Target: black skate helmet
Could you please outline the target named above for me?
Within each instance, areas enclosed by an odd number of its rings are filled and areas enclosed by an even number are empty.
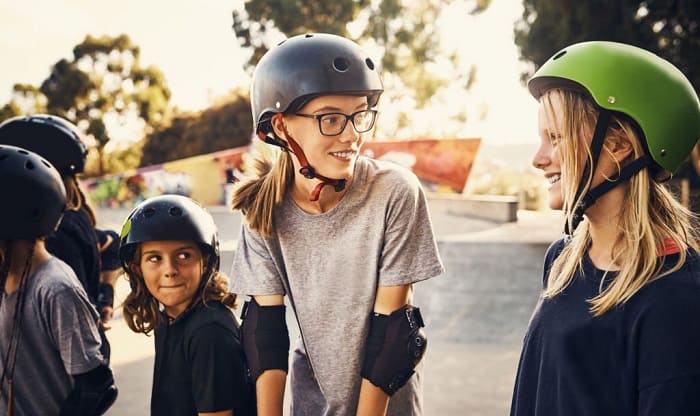
[[[20,116],[9,119],[0,124],[0,144],[6,144],[20,147],[38,154],[48,160],[59,172],[62,176],[73,175],[84,171],[87,154],[87,149],[82,140],[82,136],[76,126],[68,121],[56,116],[40,114],[29,116]]]
[[[60,174],[50,163],[38,155],[34,153],[18,147],[7,145],[0,145],[0,187],[7,199],[0,206],[0,240],[33,240],[51,233],[57,228],[66,207],[66,192]]]
[[[136,248],[138,244],[150,241],[193,241],[201,247],[203,253],[209,254],[209,260],[206,266],[205,275],[212,271],[218,271],[220,260],[219,240],[216,226],[212,217],[200,204],[190,198],[178,195],[163,195],[150,198],[140,204],[131,212],[122,228],[119,254],[122,265],[125,270],[129,270],[128,266],[133,260]],[[200,289],[207,284],[203,278]]]

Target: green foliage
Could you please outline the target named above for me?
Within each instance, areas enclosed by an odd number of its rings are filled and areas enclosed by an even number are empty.
[[[697,90],[700,85],[700,2],[667,0],[623,1],[593,0],[589,1],[567,0],[523,0],[524,10],[522,17],[515,27],[515,42],[520,49],[521,58],[539,67],[556,51],[570,44],[583,41],[598,40],[618,41],[638,46],[652,51],[676,65],[691,81]],[[529,71],[522,76],[526,79],[535,71]]]
[[[700,89],[700,8],[699,1],[653,0],[641,1],[637,0],[621,1],[595,0],[588,1],[568,0],[523,0],[524,11],[514,30],[516,44],[520,49],[521,59],[533,64],[534,68],[522,75],[523,82],[556,51],[573,43],[594,40],[618,41],[647,49],[670,61],[686,75],[696,90]],[[696,172],[691,169],[682,170],[675,176],[690,177],[696,183],[700,168],[699,164]]]
[[[427,0],[419,1],[397,0],[313,0],[305,2],[277,0],[246,0],[244,11],[233,10],[233,28],[242,46],[252,50],[247,66],[250,71],[275,40],[279,40],[279,32],[287,36],[311,32],[322,32],[336,34],[354,39],[359,42],[368,41],[383,49],[382,64],[384,74],[390,73],[396,75],[402,85],[409,86],[414,92],[414,99],[418,108],[423,107],[436,92],[455,80],[437,77],[428,64],[437,62],[441,54],[439,30],[435,23],[449,0]],[[470,13],[477,13],[487,8],[491,0],[463,0],[472,6]]]
[[[170,123],[164,124],[147,137],[144,145],[141,166],[156,164],[187,157],[248,145],[253,124],[250,109],[250,103],[246,93],[237,92],[226,100],[200,113],[192,114],[185,114],[174,117]]]

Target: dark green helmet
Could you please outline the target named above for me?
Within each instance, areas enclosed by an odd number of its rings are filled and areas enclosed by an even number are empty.
[[[575,44],[565,48],[554,55],[540,68],[528,82],[529,91],[537,100],[546,90],[557,87],[572,87],[579,90],[584,89],[599,107],[627,115],[638,125],[642,132],[652,159],[667,171],[673,173],[687,157],[700,137],[700,105],[697,94],[688,79],[671,63],[644,49],[620,43],[596,41]]]

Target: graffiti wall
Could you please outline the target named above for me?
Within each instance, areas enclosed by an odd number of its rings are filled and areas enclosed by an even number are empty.
[[[246,177],[248,169],[245,162],[261,151],[268,153],[268,146],[259,149],[257,145],[232,149],[142,168],[120,174],[84,180],[83,185],[95,205],[107,207],[132,206],[149,197],[164,194],[178,194],[192,197],[204,205],[223,205],[229,200],[235,178]],[[410,169],[418,176],[425,187],[431,191],[461,193],[466,185],[481,139],[423,139],[419,140],[383,142],[368,142],[363,147],[362,153],[368,157],[395,162]]]

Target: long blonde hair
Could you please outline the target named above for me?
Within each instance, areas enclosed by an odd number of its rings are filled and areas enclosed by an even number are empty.
[[[619,213],[618,236],[613,249],[613,261],[620,262],[621,268],[612,279],[602,279],[600,294],[588,300],[593,316],[599,316],[626,302],[647,284],[680,269],[686,261],[685,246],[698,249],[698,237],[692,226],[694,221],[693,214],[679,203],[664,185],[655,180],[649,169],[645,169],[632,177],[626,185],[625,201]],[[560,146],[562,161],[562,185],[566,222],[572,224],[573,210],[590,188],[594,172],[590,172],[586,178],[582,178],[586,160],[591,164],[592,156],[586,137],[592,136],[598,113],[591,99],[579,92],[561,89],[551,89],[541,97],[550,129],[556,131],[555,114],[552,102],[556,96],[562,104],[562,126]],[[550,269],[544,296],[552,298],[563,292],[573,279],[577,269],[582,269],[582,261],[591,242],[588,220],[583,220]],[[625,140],[631,144],[632,152],[629,161],[639,158],[645,151],[639,135],[632,122],[624,116],[613,114],[605,140]],[[681,249],[678,260],[672,267],[662,270],[664,261],[663,248],[665,239],[670,239]],[[576,201],[576,191],[582,179],[586,182],[580,197]],[[608,281],[607,286],[603,286],[603,281]],[[604,145],[603,152],[609,151]]]
[[[253,176],[239,183],[233,191],[231,205],[234,210],[241,210],[245,217],[248,227],[264,237],[270,237],[273,233],[274,228],[273,219],[275,206],[282,202],[285,194],[294,181],[294,167],[292,157],[289,151],[281,151],[274,162],[261,155],[253,160]]]

